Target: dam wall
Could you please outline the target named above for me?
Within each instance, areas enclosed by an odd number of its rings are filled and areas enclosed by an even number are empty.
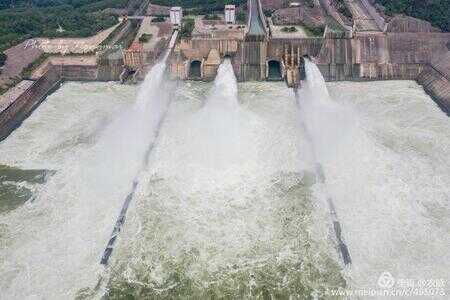
[[[119,60],[115,60],[109,61],[109,63],[105,65],[98,65],[97,70],[97,76],[96,80],[99,81],[118,81],[120,80],[120,76],[123,70],[123,60],[121,59]]]
[[[415,80],[423,70],[425,66],[432,62],[433,57],[438,57],[444,54],[448,51],[447,46],[450,41],[450,33],[372,33],[374,34],[354,35],[352,39],[346,38],[324,38],[319,54],[315,56],[319,68],[327,81],[352,80],[389,80],[393,79],[408,80]],[[311,52],[313,57],[315,52]]]
[[[240,81],[251,80],[266,80],[267,73],[263,71],[264,65],[271,61],[276,61],[285,66],[291,64],[292,60],[298,61],[299,57],[307,55],[313,58],[327,81],[356,80],[388,80],[392,79],[409,80],[415,80],[427,64],[431,63],[432,59],[445,53],[450,42],[450,33],[430,32],[370,32],[349,34],[349,32],[326,32],[323,37],[316,37],[289,39],[285,38],[271,38],[266,41],[259,41],[260,47],[250,47],[251,41],[203,39],[182,40],[177,46],[176,53],[170,62],[173,77],[181,79],[192,79],[209,80],[216,75],[211,73],[218,68],[210,68],[205,72],[208,58],[212,50],[219,53],[221,59],[230,55],[236,76]],[[401,19],[396,21],[394,28],[404,28],[401,30],[429,30],[426,23],[420,24]],[[190,76],[191,65],[196,60],[201,68],[200,76],[194,78]],[[262,71],[253,72],[249,68],[253,65],[259,65]],[[265,51],[255,51],[261,49]]]
[[[304,56],[303,55],[317,56],[319,53],[324,41],[322,38],[314,38],[292,39],[286,39],[279,38],[275,39],[271,39],[268,44],[267,51],[267,58],[270,60],[278,60],[281,58],[285,57],[291,53],[291,48],[293,48],[296,55]]]
[[[181,39],[176,47],[173,51],[169,64],[170,70],[172,77],[184,80],[189,79],[210,81],[214,79],[216,75],[218,67],[220,64],[220,59],[226,56],[230,57],[232,59],[232,63],[235,74],[240,74],[240,42],[235,39]],[[192,73],[192,66],[196,63],[200,65],[200,76]]]
[[[384,27],[385,31],[370,31],[362,32],[325,30],[323,37],[288,38],[268,38],[257,42],[259,47],[251,45],[256,41],[234,38],[224,39],[204,38],[182,39],[170,61],[172,77],[181,79],[212,80],[215,76],[219,62],[226,56],[230,57],[238,81],[253,80],[269,80],[268,65],[278,64],[281,75],[279,80],[297,78],[295,70],[300,62],[300,57],[307,55],[311,57],[322,73],[326,81],[341,81],[345,80],[358,81],[385,80],[417,80],[424,85],[425,90],[443,107],[448,107],[448,71],[450,66],[439,64],[440,61],[450,61],[449,57],[444,55],[449,52],[450,34],[439,32],[427,22],[407,17],[397,17],[387,24],[377,21],[379,27]],[[190,74],[195,64],[199,71],[195,74]]]
[[[423,71],[418,75],[417,82],[422,85],[424,89],[438,104],[449,116],[450,114],[450,50],[447,53],[441,56],[436,59],[430,64],[424,67]]]
[[[4,139],[28,117],[37,106],[53,91],[58,88],[63,81],[108,81],[113,79],[111,75],[115,75],[111,71],[111,65],[104,68],[94,65],[57,65],[49,64],[44,73],[23,91],[12,99],[10,101],[7,107],[0,111],[0,141]]]
[[[98,67],[94,65],[95,66],[89,66],[69,65],[61,65],[57,66],[53,66],[56,68],[60,68],[59,73],[63,80],[74,81],[99,81],[98,74]]]
[[[50,93],[58,87],[62,81],[60,68],[52,66],[45,73],[22,93],[4,110],[0,114],[0,141],[4,139],[28,117],[32,112],[46,97]]]
[[[0,112],[0,141],[4,139],[27,118],[30,113],[53,91],[64,81],[103,81],[118,80],[122,64],[117,60],[111,60],[109,64],[101,65],[85,65],[49,64],[42,75],[29,86],[19,94],[9,101],[9,105]]]

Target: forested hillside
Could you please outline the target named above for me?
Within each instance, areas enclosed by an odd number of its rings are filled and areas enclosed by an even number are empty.
[[[205,14],[219,11],[223,11],[225,5],[230,4],[234,4],[238,6],[247,2],[247,0],[152,0],[151,3],[160,5],[169,6],[180,6],[184,8],[188,13],[199,14]]]
[[[117,18],[102,11],[107,8],[123,8],[127,6],[129,0],[0,0],[0,52],[26,39],[38,36],[53,37],[84,37],[92,35],[117,23]]]
[[[450,0],[376,0],[376,2],[382,5],[386,8],[386,14],[390,15],[403,14],[422,19],[429,21],[435,26],[440,28],[445,31],[450,31]]]

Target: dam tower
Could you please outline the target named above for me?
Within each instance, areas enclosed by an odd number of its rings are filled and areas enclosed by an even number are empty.
[[[257,80],[265,80],[266,74],[266,59],[267,55],[268,31],[260,0],[248,0],[248,23],[247,27],[248,29],[241,45],[241,54],[242,60],[241,77],[244,81]]]

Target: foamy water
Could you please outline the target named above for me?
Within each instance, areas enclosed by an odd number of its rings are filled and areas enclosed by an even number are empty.
[[[317,210],[312,188],[314,181],[306,158],[309,153],[301,153],[298,146],[305,142],[298,130],[294,97],[281,83],[269,86],[251,83],[239,86],[239,96],[230,62],[224,62],[213,85],[186,83],[177,101],[173,103],[161,131],[161,137],[151,156],[148,169],[141,179],[141,183],[118,247],[111,263],[110,297],[120,297],[126,295],[157,297],[174,297],[181,295],[196,298],[229,296],[233,298],[256,297],[276,293],[280,295],[297,294],[302,297],[331,286],[340,286],[344,284],[333,246],[327,236],[328,228],[321,210]],[[199,102],[190,99],[205,98]],[[201,87],[211,89],[203,92]],[[278,95],[278,102],[272,101]]]
[[[339,136],[344,142],[334,150],[325,164],[328,182],[335,199],[354,262],[352,267],[351,276],[356,286],[376,286],[376,281],[381,272],[388,271],[397,279],[432,280],[445,279],[448,283],[450,266],[450,222],[449,218],[450,208],[450,124],[448,118],[415,82],[377,82],[373,83],[354,83],[330,84],[330,93],[339,103],[352,109],[357,115],[357,128],[347,137],[348,132],[341,132]],[[447,284],[446,288],[448,296],[449,288]]]
[[[98,263],[131,182],[142,165],[141,151],[122,141],[138,141],[152,137],[141,132],[115,143],[114,133],[104,134],[109,128],[137,128],[131,124],[114,127],[114,119],[126,122],[131,118],[121,118],[123,111],[132,107],[137,94],[135,87],[96,83],[68,83],[45,101],[25,123],[0,145],[0,163],[25,168],[44,168],[58,171],[44,185],[36,185],[35,200],[0,216],[0,290],[6,299],[58,299],[93,294],[100,277],[110,297],[128,294],[161,296],[188,295],[194,297],[221,296],[308,295],[347,283],[353,287],[376,287],[380,272],[389,271],[396,278],[428,279],[448,277],[450,157],[449,120],[415,82],[333,83],[328,85],[332,103],[312,110],[308,123],[317,125],[314,135],[317,151],[325,172],[329,192],[333,197],[353,262],[350,267],[343,268],[333,243],[328,209],[314,180],[311,154],[306,140],[298,126],[298,114],[293,94],[281,83],[245,83],[236,85],[227,66],[222,65],[222,80],[215,83],[185,82],[177,90],[146,168],[139,175],[140,185],[107,270]],[[109,153],[103,136],[110,136],[115,149]],[[96,165],[96,160],[112,163]]]
[[[136,176],[144,163],[147,150],[157,134],[157,127],[169,105],[169,91],[174,88],[167,82],[163,82],[164,62],[154,66],[136,94],[131,87],[119,87],[115,84],[107,84],[105,89],[101,84],[67,84],[44,103],[29,120],[1,145],[3,163],[29,168],[37,167],[57,171],[44,186],[39,187],[33,201],[1,217],[2,234],[0,260],[2,275],[1,288],[3,296],[9,299],[21,299],[30,297],[59,299],[63,297],[72,297],[91,294],[105,270],[99,264],[100,258],[123,202]]]
[[[447,117],[415,82],[335,83],[330,84],[329,95],[324,90],[318,70],[311,65],[307,71],[315,83],[309,84],[303,92],[304,118],[312,136],[318,159],[323,166],[328,187],[336,206],[353,261],[352,266],[347,271],[349,285],[354,288],[378,288],[377,281],[382,272],[388,272],[398,281],[411,279],[418,284],[421,280],[438,281],[443,280],[448,282],[450,261],[449,211],[450,205],[450,159],[447,154],[450,149],[450,124]],[[444,289],[449,292],[448,284]]]

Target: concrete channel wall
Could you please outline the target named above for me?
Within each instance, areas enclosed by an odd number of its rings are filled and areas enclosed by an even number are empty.
[[[51,92],[58,88],[62,80],[60,70],[54,67],[50,67],[47,71],[41,78],[37,80],[11,103],[5,110],[0,113],[0,141],[4,139],[28,117],[32,112],[46,97]]]
[[[95,65],[50,65],[45,73],[15,99],[4,110],[0,112],[0,141],[4,139],[28,117],[31,113],[48,95],[59,87],[62,82],[66,81],[101,81],[118,80],[113,75],[117,75],[118,68],[114,68],[114,65],[106,65],[102,67]]]
[[[450,51],[435,60],[429,65],[427,65],[419,75],[417,79],[418,83],[422,85],[424,89],[439,105],[449,116],[450,114]]]

